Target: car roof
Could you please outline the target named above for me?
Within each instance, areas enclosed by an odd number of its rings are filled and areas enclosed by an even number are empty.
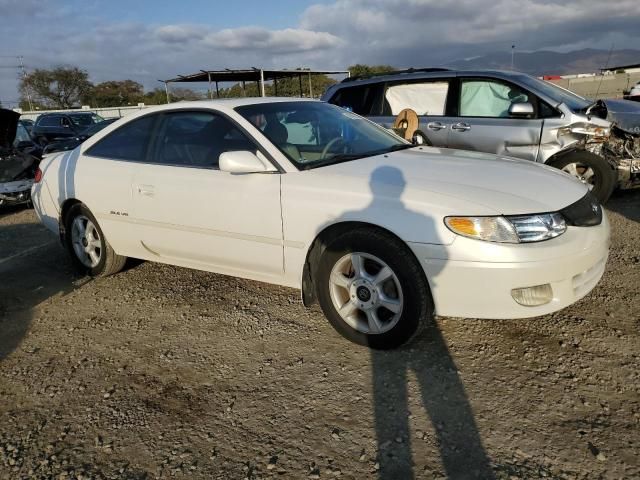
[[[506,70],[460,70],[438,69],[413,69],[386,73],[345,79],[335,86],[338,88],[345,88],[356,85],[372,83],[380,83],[402,79],[403,80],[409,80],[429,78],[436,78],[462,76],[495,76],[501,78],[516,78],[527,74],[521,72]]]
[[[237,107],[251,105],[275,103],[304,101],[305,102],[317,102],[318,100],[314,99],[294,97],[243,97],[241,98],[220,99],[189,101],[184,101],[151,107],[155,110],[172,109],[185,107],[194,108],[214,108],[219,107],[232,109]]]

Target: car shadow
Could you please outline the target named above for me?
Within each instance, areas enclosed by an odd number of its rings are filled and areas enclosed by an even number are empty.
[[[55,295],[68,293],[78,287],[79,277],[74,272],[73,267],[66,254],[52,236],[49,242],[21,253],[15,253],[10,256],[0,257],[0,363],[16,350],[27,335],[34,316],[34,309],[40,304]],[[23,235],[30,230],[41,228],[38,224],[15,224],[11,225],[0,225],[0,253],[8,250],[7,242],[20,242]]]
[[[632,221],[640,222],[640,189],[633,189],[631,190],[621,190],[615,191],[605,205],[606,208],[623,216]]]
[[[409,345],[393,351],[371,350],[371,368],[374,402],[374,411],[379,463],[378,478],[382,480],[411,479],[415,476],[413,454],[430,440],[427,433],[414,444],[410,430],[410,412],[408,398],[408,376],[412,371],[418,381],[422,404],[430,420],[444,470],[448,478],[463,479],[469,478],[488,479],[495,478],[489,458],[484,448],[464,386],[457,372],[457,368],[441,331],[433,318],[429,318],[427,326],[419,336]],[[375,169],[371,174],[369,183],[373,197],[369,205],[362,210],[345,212],[340,220],[375,218],[382,211],[401,219],[404,224],[420,225],[420,230],[435,244],[440,243],[433,218],[406,208],[402,198],[406,185],[403,173],[395,167],[382,166]],[[446,261],[430,267],[428,281],[432,292],[437,285],[438,276]]]

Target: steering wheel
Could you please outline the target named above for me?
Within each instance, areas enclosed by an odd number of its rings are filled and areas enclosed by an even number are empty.
[[[342,142],[346,147],[347,143],[341,136],[337,136],[328,142],[325,146],[323,150],[321,155],[321,159],[325,159],[331,148],[336,144],[340,142]]]

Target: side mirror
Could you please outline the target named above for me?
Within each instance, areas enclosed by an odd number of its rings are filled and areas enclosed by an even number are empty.
[[[237,174],[258,173],[275,172],[276,170],[265,158],[264,160],[257,155],[250,151],[232,151],[222,153],[219,158],[219,167],[221,171]]]
[[[509,108],[509,115],[513,117],[528,117],[534,115],[534,109],[532,104],[528,102],[520,102],[516,103],[512,103]]]

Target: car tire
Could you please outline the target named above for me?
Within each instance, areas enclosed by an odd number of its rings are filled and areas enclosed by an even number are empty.
[[[548,164],[572,175],[577,178],[588,186],[595,197],[603,204],[609,199],[617,183],[616,173],[604,158],[598,155],[585,151],[572,151],[553,160]]]
[[[104,234],[94,216],[85,205],[79,203],[72,206],[65,217],[65,230],[64,240],[66,248],[78,270],[93,277],[102,277],[111,275],[120,271],[124,268],[127,258],[116,253],[106,239]]]
[[[407,343],[418,334],[433,316],[433,303],[430,291],[424,272],[413,254],[406,244],[390,234],[374,228],[360,228],[342,233],[324,244],[317,265],[313,270],[317,297],[324,314],[332,325],[342,336],[355,343],[377,349],[393,349]],[[385,268],[390,269],[378,278],[388,278],[376,284],[375,279]],[[360,273],[353,267],[358,262]]]

